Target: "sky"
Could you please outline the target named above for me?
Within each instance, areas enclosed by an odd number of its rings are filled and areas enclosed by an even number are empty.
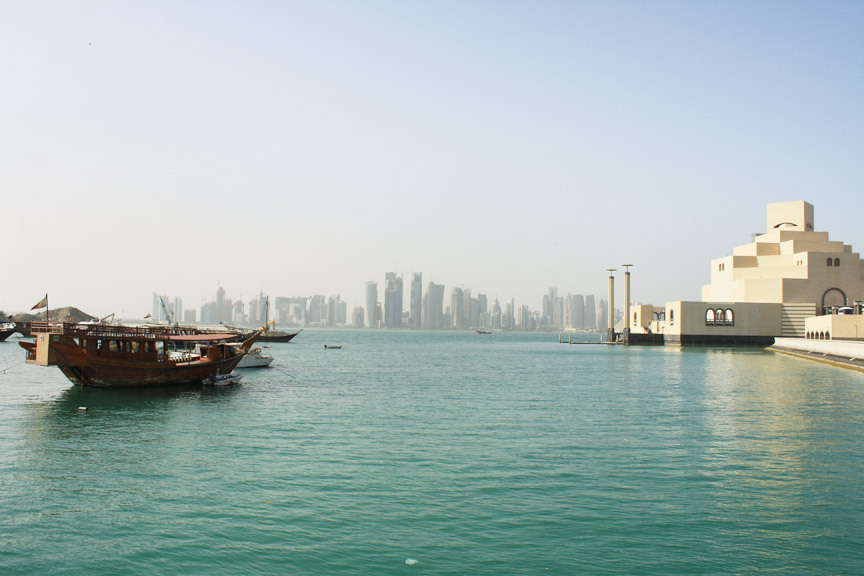
[[[249,300],[261,290],[273,296],[340,295],[351,307],[364,304],[363,283],[377,280],[381,296],[386,271],[404,274],[407,294],[414,271],[430,281],[538,308],[550,285],[563,294],[607,294],[607,269],[632,262],[632,299],[645,303],[700,299],[712,258],[723,257],[764,229],[766,203],[803,199],[815,205],[815,227],[861,251],[864,240],[864,2],[493,1],[262,1],[0,2],[0,256],[0,309],[26,311],[48,292],[51,306],[76,306],[92,314],[140,317],[150,311],[153,292],[182,297],[188,309],[213,298],[220,284],[231,298]]]

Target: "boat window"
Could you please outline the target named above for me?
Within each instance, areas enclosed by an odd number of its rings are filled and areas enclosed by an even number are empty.
[[[114,340],[110,340],[109,343],[108,347],[109,351],[114,352],[118,352],[120,349],[120,344],[118,341]]]
[[[135,341],[131,341],[130,343],[129,341],[129,350],[133,353],[137,353],[139,350],[139,342]]]

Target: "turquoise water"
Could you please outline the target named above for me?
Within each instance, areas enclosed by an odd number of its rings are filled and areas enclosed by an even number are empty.
[[[759,351],[558,345],[555,334],[497,334],[306,330],[291,344],[273,344],[274,368],[247,370],[243,385],[232,389],[106,390],[74,388],[56,369],[23,365],[23,352],[12,339],[0,349],[0,461],[0,574],[438,574],[851,574],[864,572],[864,374]],[[343,344],[343,350],[324,350],[324,344]]]

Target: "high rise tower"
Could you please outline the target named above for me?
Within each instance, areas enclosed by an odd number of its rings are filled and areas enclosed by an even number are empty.
[[[410,327],[414,329],[420,329],[421,325],[422,305],[422,273],[414,273],[412,279],[410,298]]]
[[[387,328],[400,328],[402,324],[403,298],[403,278],[394,272],[388,272],[385,277],[385,290],[384,321]]]
[[[595,299],[594,295],[587,295],[585,298],[585,321],[584,328],[588,330],[593,330],[597,328],[597,312],[595,304]],[[599,326],[604,327],[604,323]]]
[[[369,328],[377,328],[379,319],[378,316],[378,298],[377,283],[373,281],[369,281],[365,283],[366,322],[366,326]]]
[[[571,308],[571,327],[578,330],[586,329],[586,305],[584,295],[579,294],[572,297]]]

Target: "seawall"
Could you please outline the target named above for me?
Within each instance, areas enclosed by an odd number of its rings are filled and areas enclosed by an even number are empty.
[[[775,343],[767,348],[768,350],[839,366],[864,372],[864,342],[831,340],[811,340],[800,338],[776,338]]]

